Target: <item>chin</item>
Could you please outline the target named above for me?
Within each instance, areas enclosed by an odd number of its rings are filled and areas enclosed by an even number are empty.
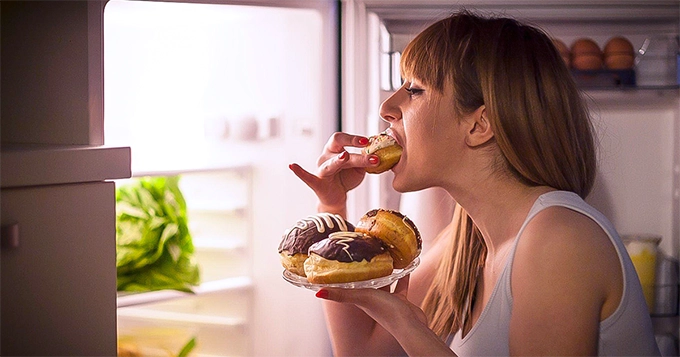
[[[395,174],[392,184],[394,190],[401,193],[419,191],[431,187],[431,186],[423,184],[423,182],[413,178],[415,178],[415,176],[403,173]]]

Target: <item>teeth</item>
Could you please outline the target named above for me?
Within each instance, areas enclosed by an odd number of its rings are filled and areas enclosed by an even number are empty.
[[[398,140],[396,140],[396,137],[394,133],[391,129],[392,128],[388,128],[381,134],[385,134],[391,137],[395,142],[395,143],[399,144]]]

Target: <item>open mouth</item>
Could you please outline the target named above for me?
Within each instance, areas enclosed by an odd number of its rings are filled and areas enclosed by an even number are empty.
[[[401,146],[402,146],[398,138],[395,134],[391,129],[392,128],[387,128],[383,133],[391,137]]]

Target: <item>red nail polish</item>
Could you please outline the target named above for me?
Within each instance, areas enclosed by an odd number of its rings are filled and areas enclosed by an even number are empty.
[[[330,293],[326,290],[320,290],[314,295],[318,298],[324,299],[328,298],[329,294]]]
[[[341,160],[343,160],[347,159],[347,158],[349,154],[347,151],[344,151],[337,157]]]
[[[379,163],[379,158],[376,156],[369,156],[368,160],[370,164],[374,164],[374,165]]]
[[[367,145],[369,142],[370,141],[366,138],[363,137],[359,139],[359,144],[362,145]]]

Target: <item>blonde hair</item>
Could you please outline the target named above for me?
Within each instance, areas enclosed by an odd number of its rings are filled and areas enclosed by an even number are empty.
[[[574,192],[585,198],[590,191],[595,178],[596,158],[592,126],[587,109],[569,71],[563,62],[550,37],[539,29],[508,18],[483,17],[464,10],[431,25],[412,40],[402,54],[401,70],[403,78],[416,78],[441,93],[447,85],[452,87],[455,99],[454,108],[460,113],[470,113],[484,104],[504,166],[513,177],[530,186],[543,185]],[[462,207],[457,205],[454,216],[457,227],[423,303],[423,308],[429,319],[431,328],[443,339],[462,328],[472,309],[478,273],[482,269],[486,255],[486,247],[479,231]]]

